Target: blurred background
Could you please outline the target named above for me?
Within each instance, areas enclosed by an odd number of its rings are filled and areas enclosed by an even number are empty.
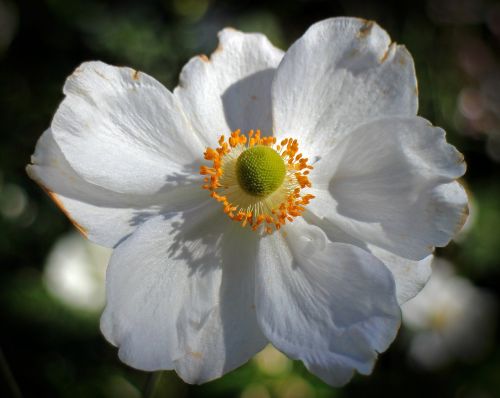
[[[448,138],[465,156],[469,167],[463,182],[471,195],[471,216],[462,233],[447,248],[438,250],[432,279],[418,298],[403,307],[404,324],[395,343],[381,356],[371,377],[356,376],[344,389],[332,389],[307,372],[303,366],[268,348],[240,369],[204,386],[187,386],[172,372],[163,372],[158,378],[154,397],[168,397],[312,398],[317,397],[442,397],[481,398],[500,397],[500,333],[498,328],[500,283],[500,2],[484,0],[429,0],[420,2],[292,0],[169,0],[147,1],[48,0],[28,1],[0,0],[0,232],[0,396],[36,397],[139,397],[148,386],[148,374],[121,365],[114,350],[99,333],[98,321],[104,300],[104,274],[109,251],[89,244],[75,232],[65,217],[36,184],[27,178],[25,169],[38,137],[48,126],[62,96],[63,81],[82,61],[98,59],[115,65],[127,65],[152,75],[173,90],[180,70],[190,57],[200,53],[210,54],[216,45],[216,32],[226,26],[265,33],[276,46],[285,49],[314,22],[332,16],[357,16],[375,20],[388,31],[394,41],[405,44],[414,57],[420,89],[420,114],[448,131]]]

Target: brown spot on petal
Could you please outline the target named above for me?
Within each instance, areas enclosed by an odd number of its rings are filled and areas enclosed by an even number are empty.
[[[251,98],[253,100],[257,100],[257,97],[254,95],[252,95]]]
[[[83,71],[83,68],[80,64],[80,66],[76,68],[73,72],[71,76],[76,76],[74,77],[81,75]]]
[[[197,359],[201,359],[203,358],[203,354],[200,352],[191,352],[191,350],[188,354],[194,358]]]
[[[62,202],[57,195],[39,182],[37,181],[42,188],[65,215],[77,230],[86,238],[88,237],[88,233],[86,229],[73,219],[69,212],[67,211]]]
[[[380,63],[384,63],[387,59],[391,50],[392,46],[392,45],[388,47],[382,56],[379,61]]]
[[[462,229],[466,222],[468,218],[469,214],[469,208],[467,203],[462,210],[461,213],[460,217],[455,229],[454,234],[457,234]]]
[[[405,66],[407,63],[407,61],[405,57],[401,56],[399,56],[397,60],[400,65]]]
[[[140,76],[140,72],[137,70],[133,70],[132,77],[133,80],[139,80]]]
[[[204,54],[202,54],[198,56],[203,62],[209,62],[209,58]]]
[[[94,69],[94,72],[103,79],[109,81],[108,77],[99,71],[100,70]]]
[[[414,93],[418,98],[419,94],[418,82],[415,86],[414,91]]]
[[[364,38],[369,35],[374,25],[374,22],[372,21],[366,20],[365,19],[364,24],[360,29],[357,34],[357,38],[360,39]]]

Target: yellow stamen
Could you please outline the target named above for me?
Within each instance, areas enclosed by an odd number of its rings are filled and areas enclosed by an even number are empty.
[[[276,137],[262,137],[260,130],[250,130],[246,136],[241,134],[241,130],[234,130],[226,141],[224,134],[218,139],[219,146],[215,149],[207,148],[204,154],[205,159],[212,162],[212,166],[200,166],[200,174],[205,176],[202,188],[210,191],[211,197],[222,204],[224,213],[244,227],[248,226],[255,231],[261,230],[266,233],[270,234],[279,229],[287,222],[291,222],[297,217],[301,216],[306,206],[314,196],[310,194],[303,194],[302,190],[312,187],[308,177],[310,170],[314,168],[308,164],[308,159],[298,152],[299,148],[297,140],[288,138],[283,140],[276,146]],[[255,194],[241,186],[238,177],[237,160],[247,149],[262,146],[271,148],[281,157],[286,169],[285,177],[280,180],[280,186],[271,192]]]

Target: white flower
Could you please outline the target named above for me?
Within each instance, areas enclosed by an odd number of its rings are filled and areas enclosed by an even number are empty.
[[[476,359],[482,354],[492,341],[493,324],[495,304],[491,296],[473,285],[470,281],[455,274],[451,265],[445,261],[436,259],[433,263],[433,272],[429,281],[419,295],[402,306],[403,321],[405,325],[414,332],[410,346],[410,356],[420,365],[425,368],[434,369],[442,366],[456,358],[468,361]]]
[[[63,100],[50,127],[40,139],[28,170],[90,240],[115,248],[107,272],[107,304],[100,324],[105,337],[119,348],[119,357],[129,365],[143,370],[174,369],[187,382],[200,383],[216,378],[244,363],[269,342],[292,359],[302,360],[309,370],[331,385],[344,385],[356,372],[370,374],[378,353],[388,349],[400,325],[400,304],[416,294],[429,278],[432,247],[446,245],[466,219],[467,196],[455,180],[466,171],[462,155],[445,142],[444,131],[417,116],[417,85],[412,58],[405,48],[390,42],[388,34],[373,22],[349,18],[333,18],[315,24],[284,54],[260,34],[246,34],[227,28],[219,34],[220,44],[210,59],[202,55],[191,59],[181,72],[179,85],[172,93],[146,74],[97,62],[84,63],[66,81]]]
[[[75,232],[73,232],[64,236],[58,240],[49,254],[45,265],[43,278],[49,292],[66,304],[77,309],[94,312],[102,310],[105,300],[104,283],[106,267],[111,255],[111,249],[96,245],[86,240]]]

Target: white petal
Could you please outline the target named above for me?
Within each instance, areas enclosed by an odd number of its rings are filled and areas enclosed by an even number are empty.
[[[392,273],[395,281],[397,298],[400,305],[414,297],[421,291],[429,279],[432,273],[431,264],[433,260],[432,254],[419,261],[414,261],[398,256],[379,247],[367,243],[355,238],[343,231],[330,221],[326,219],[321,219],[310,212],[306,212],[303,217],[311,223],[321,228],[332,242],[336,242],[345,243],[357,246],[370,252],[383,262]]]
[[[107,305],[101,321],[101,329],[108,340],[119,347],[119,356],[126,363],[142,370],[175,369],[187,383],[201,383],[218,377],[242,364],[265,346],[266,342],[257,324],[254,303],[254,270],[253,266],[256,235],[237,226],[221,213],[216,204],[167,219],[159,217],[150,220],[141,226],[133,235],[116,248],[109,265],[107,277]]]
[[[389,269],[392,273],[396,284],[396,292],[399,305],[403,304],[417,295],[424,287],[431,275],[432,271],[431,264],[434,257],[430,255],[419,261],[414,261],[403,258],[373,245],[369,245],[370,252],[383,262]]]
[[[69,163],[83,178],[94,184],[116,192],[138,194],[154,193],[167,190],[169,186],[189,181],[193,175],[198,175],[198,159],[202,158],[204,149],[190,127],[176,98],[162,85],[153,78],[129,68],[118,68],[99,62],[89,62],[81,65],[68,79],[64,87],[65,98],[57,110],[51,126],[55,139]]]
[[[415,117],[382,119],[362,126],[347,136],[327,155],[317,165],[311,176],[315,198],[307,208],[318,216],[326,218],[353,237],[380,247],[400,256],[414,260],[420,260],[432,253],[434,246],[445,246],[464,223],[467,215],[467,195],[461,186],[453,181],[465,172],[463,157],[454,147],[446,143],[444,130],[431,126],[425,119]]]
[[[90,183],[77,174],[65,158],[54,139],[52,131],[49,129],[42,135],[37,144],[35,152],[27,169],[28,175],[41,186],[68,217],[79,231],[91,240],[103,246],[112,247],[134,231],[136,227],[147,219],[156,215],[184,209],[194,207],[206,199],[206,194],[197,184],[184,187],[173,187],[167,192],[152,195],[126,194],[120,194]]]
[[[307,225],[299,219],[286,229],[286,239],[280,232],[263,238],[259,250],[256,280],[256,298],[258,319],[264,333],[275,347],[292,358],[302,360],[308,369],[330,384],[336,386],[344,384],[352,377],[354,370],[367,375],[371,372],[378,352],[384,351],[395,337],[400,321],[400,313],[395,294],[394,280],[390,271],[373,255],[355,246],[331,242],[318,227]]]
[[[241,128],[243,132],[252,129],[261,129],[263,133],[270,134],[272,129],[271,112],[271,83],[276,69],[284,53],[272,45],[263,34],[247,34],[231,29],[225,29],[219,33],[219,46],[209,59],[205,56],[193,57],[182,70],[179,85],[173,93],[180,99],[193,126],[206,146],[211,146],[215,144],[219,136]]]
[[[273,112],[274,125],[277,136],[295,136],[311,153],[318,155],[329,149],[338,138],[350,132],[358,125],[379,117],[393,115],[416,116],[418,104],[415,73],[412,57],[404,47],[391,44],[389,35],[374,22],[353,18],[332,18],[314,24],[307,31],[287,52],[277,71],[272,90]]]

